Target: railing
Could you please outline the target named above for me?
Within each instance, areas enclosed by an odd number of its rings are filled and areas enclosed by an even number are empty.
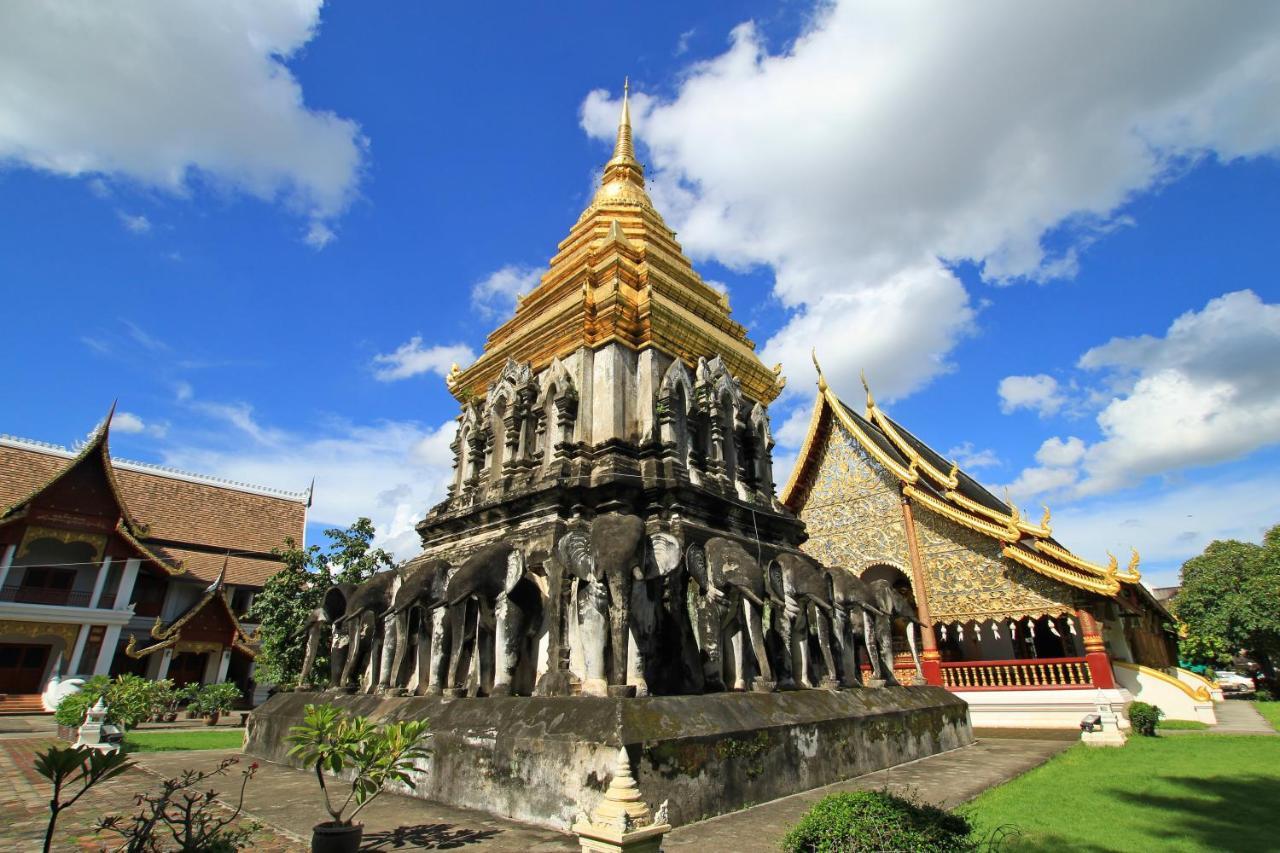
[[[6,584],[0,591],[0,601],[48,605],[85,607],[89,605],[90,593],[40,587],[26,587],[19,584]]]
[[[1090,672],[1086,659],[1082,658],[1050,658],[992,661],[942,662],[941,667],[944,687],[955,690],[1028,690],[1089,688],[1093,686]]]

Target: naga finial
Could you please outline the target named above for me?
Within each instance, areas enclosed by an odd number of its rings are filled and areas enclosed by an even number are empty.
[[[950,468],[947,476],[949,480],[956,481],[958,477],[959,467],[958,462],[952,459]]]
[[[876,406],[874,398],[872,393],[864,370],[860,370],[860,378],[866,394],[866,402],[868,410],[874,409]]]
[[[818,387],[820,393],[825,393],[828,387],[824,376],[816,355],[816,347],[811,350],[811,357],[818,376]]]
[[[1050,507],[1046,504],[1041,504],[1044,511],[1040,524],[1040,526],[1047,530],[1051,530],[1050,526],[1051,514]]]

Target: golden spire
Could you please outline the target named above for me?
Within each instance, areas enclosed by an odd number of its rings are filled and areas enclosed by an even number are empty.
[[[644,187],[644,169],[635,156],[629,107],[629,77],[624,83],[624,94],[613,156],[606,165],[603,182],[606,186],[615,181],[626,181],[639,186]]]

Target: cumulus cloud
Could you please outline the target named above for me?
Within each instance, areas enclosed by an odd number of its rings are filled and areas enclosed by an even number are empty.
[[[1224,462],[1280,442],[1280,390],[1276,365],[1280,363],[1280,304],[1264,303],[1255,293],[1247,290],[1229,293],[1209,301],[1202,310],[1188,312],[1175,319],[1164,336],[1119,337],[1084,353],[1077,365],[1097,378],[1109,394],[1096,419],[1102,438],[1086,446],[1079,438],[1047,440],[1037,455],[1038,467],[1025,469],[1011,488],[1023,496],[1054,491],[1077,496],[1099,494],[1137,485],[1149,477]]]
[[[375,355],[374,360],[376,380],[387,382],[408,378],[432,371],[441,376],[446,376],[454,363],[468,364],[477,358],[471,348],[463,344],[439,345],[424,348],[421,336],[415,336],[391,353]]]
[[[713,258],[735,269],[765,264],[775,272],[775,294],[793,315],[763,350],[794,373],[815,344],[834,387],[853,388],[864,367],[882,397],[904,396],[949,368],[948,354],[975,323],[970,297],[947,263],[972,260],[988,281],[1043,280],[1074,273],[1082,247],[1127,220],[1120,211],[1126,201],[1175,174],[1189,160],[1211,153],[1225,160],[1274,153],[1280,141],[1280,102],[1273,93],[1280,67],[1280,5],[1262,2],[1234,4],[1230,15],[1200,3],[1144,4],[991,2],[975,5],[845,1],[821,6],[803,36],[774,53],[751,22],[737,26],[725,53],[685,68],[672,98],[633,97],[633,121],[647,150],[653,195],[695,258]],[[602,92],[591,92],[582,105],[582,124],[591,135],[611,141],[619,105]],[[1044,237],[1053,229],[1060,252],[1049,252]]]
[[[1066,402],[1056,379],[1046,374],[1038,374],[1031,376],[1008,376],[1001,380],[998,386],[1001,412],[1008,414],[1024,408],[1037,412],[1042,418],[1056,414]]]
[[[114,413],[111,424],[111,429],[116,432],[127,433],[140,433],[144,431],[145,425],[142,419],[133,413],[122,411]]]
[[[506,265],[475,284],[472,289],[472,303],[486,317],[504,316],[510,314],[516,306],[517,297],[532,290],[539,282],[542,270],[534,267],[515,265]]]
[[[324,248],[336,238],[335,232],[325,223],[318,221],[312,221],[309,226],[303,238],[304,243],[316,250],[320,250]]]
[[[124,228],[132,233],[141,235],[147,233],[151,230],[152,226],[149,220],[145,215],[137,214],[138,215],[129,214],[123,211],[118,211],[117,215]]]
[[[321,222],[342,212],[355,194],[366,144],[355,122],[308,106],[287,62],[316,36],[322,0],[235,0],[214,4],[189,0],[129,5],[70,0],[54,4],[7,3],[0,6],[0,135],[0,161],[60,175],[94,177],[91,190],[102,195],[109,191],[102,174],[181,194],[190,190],[194,179],[266,200],[282,200],[295,211]]]
[[[1000,466],[1002,462],[996,452],[991,448],[978,449],[970,442],[965,442],[960,445],[953,447],[947,451],[946,457],[955,461],[962,469],[969,470]]]
[[[457,425],[452,420],[435,427],[404,421],[383,421],[371,424],[327,423],[318,434],[303,434],[272,427],[263,428],[282,439],[271,447],[187,440],[163,451],[164,464],[242,481],[289,489],[303,489],[314,477],[316,485],[308,521],[325,525],[346,526],[362,515],[374,520],[378,545],[389,548],[400,560],[415,555],[419,549],[414,525],[428,508],[443,497],[453,460],[449,447]]]

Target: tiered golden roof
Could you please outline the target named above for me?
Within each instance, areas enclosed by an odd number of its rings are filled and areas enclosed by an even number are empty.
[[[514,317],[490,334],[481,357],[471,366],[450,373],[449,387],[458,398],[483,395],[509,358],[530,363],[536,371],[584,346],[595,348],[613,341],[639,351],[652,346],[693,366],[699,357],[721,356],[748,396],[766,404],[778,395],[785,380],[759,360],[744,327],[731,319],[727,297],[703,282],[646,193],[643,165],[635,157],[629,108],[629,92],[625,91],[615,147],[594,197],[559,247],[538,287],[520,299]]]
[[[781,495],[782,503],[798,512],[820,449],[816,440],[825,419],[834,418],[876,462],[898,479],[904,496],[960,525],[1002,543],[1002,555],[1023,566],[1077,588],[1107,596],[1115,595],[1123,584],[1136,584],[1140,579],[1138,554],[1136,549],[1126,570],[1121,573],[1114,555],[1105,566],[1083,559],[1052,539],[1048,506],[1039,525],[1027,522],[1012,501],[998,502],[971,480],[967,487],[978,499],[989,499],[995,507],[962,493],[961,471],[954,462],[945,473],[923,451],[918,439],[910,440],[876,403],[864,376],[866,407],[863,418],[856,417],[831,391],[814,356],[814,364],[818,371],[818,393],[807,434],[789,480]],[[870,433],[876,432],[885,439],[879,442]]]

